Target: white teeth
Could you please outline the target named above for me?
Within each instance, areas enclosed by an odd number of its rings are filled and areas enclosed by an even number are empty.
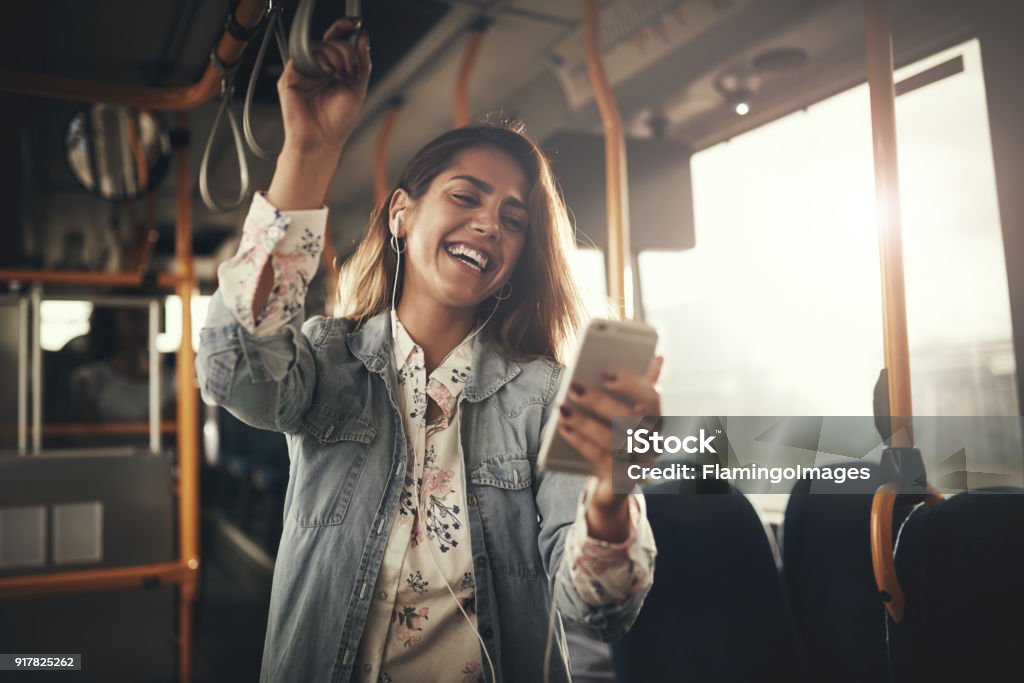
[[[456,244],[447,246],[447,252],[454,256],[466,258],[461,259],[481,272],[487,267],[489,260],[486,254],[464,244]]]

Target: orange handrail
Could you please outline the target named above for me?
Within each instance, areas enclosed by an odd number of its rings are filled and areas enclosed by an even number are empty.
[[[907,418],[913,415],[912,409],[901,230],[892,46],[890,13],[888,0],[865,0],[867,69],[871,108],[876,204],[882,277],[884,356],[889,382],[890,415]],[[893,447],[911,447],[913,443],[912,427],[908,424],[901,431],[893,424]]]
[[[376,141],[374,159],[374,191],[375,205],[382,210],[387,210],[383,205],[387,199],[390,187],[387,175],[387,169],[388,151],[391,139],[401,107],[401,102],[395,100],[389,107],[387,114]]]
[[[169,562],[154,564],[21,576],[0,579],[0,599],[15,598],[78,592],[106,590],[147,585],[155,580],[170,583],[178,583],[196,580],[197,565],[194,567],[182,562]]]
[[[189,331],[193,329],[190,304],[195,286],[194,262],[192,256],[193,221],[192,176],[188,147],[183,145],[176,148],[176,188],[177,194],[175,236],[176,267],[180,280],[176,289],[182,303],[181,328],[183,332],[177,355],[177,422],[179,431],[177,447],[179,484],[178,493],[179,561],[191,571],[179,584],[178,608],[179,612],[179,682],[186,683],[192,679],[192,617],[197,585],[199,561],[199,525],[198,520],[199,498],[199,414],[197,390],[194,378],[195,356]],[[186,132],[189,128],[188,113],[180,111],[177,116],[179,129]]]
[[[147,270],[158,240],[157,219],[157,194],[153,189],[146,193],[145,202],[146,217],[145,224],[141,227],[144,232],[138,240],[137,253],[135,261],[135,271],[141,274]]]
[[[12,282],[71,285],[76,284],[121,287],[137,287],[142,285],[143,277],[140,273],[112,272],[75,271],[34,269],[0,269],[0,282]],[[181,276],[177,274],[159,274],[156,278],[156,286],[163,288],[172,288],[177,286],[181,280]]]
[[[127,130],[132,153],[136,164],[137,176],[137,188],[147,188],[149,185],[148,172],[148,165],[139,135],[138,124],[138,118],[135,112],[130,112],[127,118]]]
[[[459,68],[455,83],[453,113],[453,125],[457,128],[470,124],[469,84],[483,41],[484,34],[486,30],[486,24],[477,22],[470,29],[464,53]]]
[[[199,81],[191,85],[157,88],[132,86],[27,73],[0,69],[0,90],[54,99],[90,102],[101,102],[145,109],[170,110],[184,110],[191,109],[210,101],[220,93],[221,75],[211,61]],[[234,14],[236,23],[246,28],[254,28],[260,23],[266,8],[266,0],[240,0]],[[223,64],[232,65],[240,59],[246,44],[225,32],[217,45],[216,54]]]
[[[893,481],[880,486],[873,498],[870,517],[870,533],[873,571],[876,584],[885,607],[894,622],[900,623],[903,617],[905,605],[905,595],[897,576],[894,561],[894,548],[892,530],[893,511],[899,487]],[[944,501],[942,494],[929,487],[929,493],[925,495],[924,501],[927,506]]]
[[[608,227],[608,281],[609,295],[622,318],[629,318],[632,311],[632,303],[625,298],[625,277],[627,260],[631,255],[626,153],[621,116],[605,71],[601,52],[600,9],[599,0],[583,0],[584,28],[584,43],[589,81],[593,90],[603,125],[605,150],[606,204]]]
[[[90,436],[126,436],[149,435],[150,426],[148,422],[82,422],[78,423],[57,423],[43,426],[43,437]],[[178,430],[176,423],[172,421],[161,421],[160,426],[160,432],[167,434],[174,433]],[[0,430],[0,433],[6,433],[6,430]]]

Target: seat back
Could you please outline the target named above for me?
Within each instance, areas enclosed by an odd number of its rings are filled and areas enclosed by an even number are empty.
[[[783,572],[786,588],[812,680],[824,683],[860,683],[864,681],[886,681],[887,675],[884,605],[880,599],[873,575],[869,526],[872,495],[879,484],[877,464],[859,463],[830,466],[826,469],[869,468],[873,476],[866,480],[847,479],[842,486],[826,479],[812,481],[801,480],[794,486],[785,513],[782,537]],[[894,529],[907,516],[915,501],[900,497],[894,509]]]
[[[895,550],[895,567],[906,598],[903,620],[897,624],[888,619],[889,663],[894,683],[913,681],[1009,680],[1021,677],[1024,653],[1024,489],[1012,487],[992,487],[955,495],[940,504],[916,507],[901,527]]]
[[[711,682],[769,680],[806,681],[792,619],[777,569],[772,545],[762,520],[746,497],[723,484],[723,494],[651,494],[646,497],[648,515],[658,548],[655,582],[629,635],[612,646],[620,683],[633,682],[684,680]]]

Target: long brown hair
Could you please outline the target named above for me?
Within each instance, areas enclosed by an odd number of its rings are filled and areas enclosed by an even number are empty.
[[[396,254],[389,245],[390,236],[388,208],[395,192],[403,188],[414,200],[426,193],[434,179],[453,164],[458,153],[475,148],[495,148],[510,155],[523,168],[528,180],[528,202],[529,222],[521,255],[510,279],[512,291],[509,299],[502,301],[481,333],[495,342],[503,354],[512,358],[546,357],[563,362],[581,320],[581,301],[568,267],[568,255],[573,244],[573,233],[564,204],[548,162],[542,151],[512,123],[477,123],[444,133],[424,146],[406,166],[383,204],[376,209],[364,237],[354,253],[340,269],[338,284],[339,315],[361,322],[389,309],[396,268]],[[492,296],[479,304],[478,317],[487,317],[497,302]],[[398,294],[400,298],[402,285],[399,273]]]

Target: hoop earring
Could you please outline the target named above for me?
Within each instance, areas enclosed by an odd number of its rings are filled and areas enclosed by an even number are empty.
[[[506,282],[499,291],[494,297],[497,301],[504,301],[510,298],[512,293],[512,286],[510,282]],[[501,294],[505,294],[502,297]]]
[[[405,247],[399,243],[399,239],[396,234],[392,233],[390,240],[390,245],[392,249],[395,253],[400,255],[405,252]]]

